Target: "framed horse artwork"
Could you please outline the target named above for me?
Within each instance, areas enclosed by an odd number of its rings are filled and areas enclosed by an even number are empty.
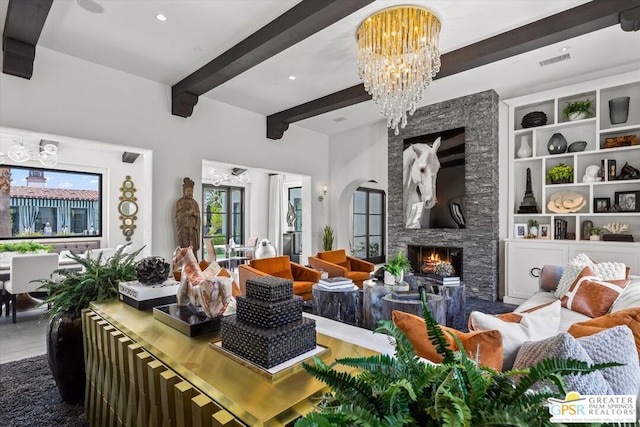
[[[465,128],[457,128],[451,130],[405,139],[403,143],[403,196],[405,227],[414,229],[437,228],[465,228],[466,221],[465,196]]]

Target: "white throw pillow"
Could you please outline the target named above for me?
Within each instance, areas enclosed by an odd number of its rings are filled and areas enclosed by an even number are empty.
[[[597,263],[593,261],[585,254],[581,253],[569,262],[567,266],[564,270],[554,294],[558,299],[562,299],[576,279],[584,267],[589,267],[594,272],[598,279],[605,281],[612,280],[622,280],[626,278],[626,264],[618,262],[601,262]]]
[[[617,300],[613,304],[610,309],[611,313],[625,309],[635,307],[640,307],[640,277],[636,276],[630,276],[631,281],[629,285],[625,288],[623,292]]]
[[[517,313],[522,317],[519,323],[514,323],[505,321],[493,315],[475,311],[471,312],[469,320],[469,328],[474,331],[491,330],[497,330],[501,333],[503,340],[503,370],[508,370],[512,368],[517,353],[522,344],[526,341],[539,341],[557,335],[559,331],[561,305],[559,300],[529,313]]]

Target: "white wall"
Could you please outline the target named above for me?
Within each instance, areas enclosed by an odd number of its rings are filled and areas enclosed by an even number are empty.
[[[169,258],[176,245],[174,219],[175,202],[182,196],[182,178],[188,176],[196,181],[201,171],[202,159],[206,159],[308,175],[312,177],[312,187],[328,182],[328,136],[292,125],[281,140],[273,141],[266,138],[266,120],[264,116],[201,97],[191,117],[186,119],[171,115],[170,87],[52,51],[38,46],[32,80],[27,80],[0,73],[0,126],[37,131],[51,134],[147,149],[153,152],[152,182],[141,183],[139,187],[152,192],[152,232],[145,243],[151,247],[153,254]],[[313,204],[311,229],[318,230],[324,225],[320,206]],[[195,194],[201,194],[200,182],[196,182]]]
[[[363,183],[369,180],[375,180],[385,191],[388,187],[388,158],[386,121],[380,120],[371,125],[359,128],[331,137],[329,147],[329,179],[328,191],[324,202],[326,209],[320,219],[321,229],[326,223],[334,228],[335,239],[334,248],[343,248],[349,251],[349,243],[351,236],[351,209],[353,192]],[[321,237],[319,233],[315,239],[321,247]]]

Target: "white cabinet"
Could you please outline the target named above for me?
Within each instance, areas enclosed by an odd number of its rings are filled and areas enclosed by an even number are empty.
[[[504,101],[509,107],[508,172],[509,187],[508,196],[508,237],[506,241],[505,300],[528,298],[537,288],[537,278],[530,277],[530,269],[547,264],[564,264],[578,253],[591,253],[596,261],[618,260],[630,266],[634,275],[640,273],[640,177],[623,179],[622,169],[626,165],[640,171],[640,83],[636,72],[621,75]],[[623,223],[629,227],[625,234],[632,234],[634,242],[593,241],[582,232],[590,227],[599,228],[610,223]],[[569,102],[588,100],[593,104],[591,117],[571,121],[562,114]],[[630,97],[627,122],[613,124],[610,118],[609,101],[621,97]],[[574,142],[583,141],[584,150],[551,154],[548,144],[555,134],[561,134],[569,146]],[[548,171],[562,164],[573,169],[567,182],[551,183]],[[531,177],[530,188],[537,204],[534,211],[519,211],[527,189],[527,172]],[[546,124],[533,127],[522,127],[540,123],[530,118],[540,112],[547,116]],[[558,208],[555,201],[568,192],[572,198],[565,203],[568,209]],[[538,223],[536,236],[527,233],[527,225],[531,220]],[[599,172],[594,181],[585,177],[588,168]],[[531,149],[521,149],[523,143]]]
[[[519,304],[539,290],[538,277],[540,269],[545,265],[560,265],[566,262],[568,249],[566,244],[545,244],[533,242],[506,241],[506,260],[507,280],[505,284],[505,291],[504,302],[515,304]]]
[[[623,262],[630,268],[631,274],[640,275],[640,243],[601,242],[590,242],[550,241],[546,242],[529,239],[506,239],[505,244],[506,278],[504,302],[519,305],[539,290],[539,270],[545,265],[565,265],[579,254],[584,253],[597,262],[612,261]]]

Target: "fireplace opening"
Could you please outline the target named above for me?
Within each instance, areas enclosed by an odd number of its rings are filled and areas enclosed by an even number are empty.
[[[435,272],[436,265],[443,262],[449,262],[453,268],[452,276],[458,276],[462,282],[463,278],[463,249],[458,247],[418,246],[420,245],[408,245],[407,257],[411,265],[413,273],[417,275],[426,275]]]

